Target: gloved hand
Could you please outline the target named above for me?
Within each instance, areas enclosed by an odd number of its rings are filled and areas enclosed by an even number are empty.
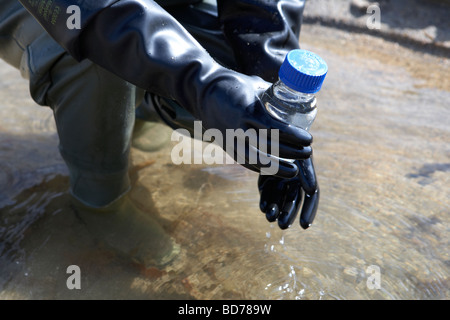
[[[250,0],[218,0],[218,9],[221,28],[234,53],[235,60],[237,65],[235,69],[247,74],[255,74],[270,82],[274,82],[277,78],[279,68],[288,52],[299,47],[299,35],[304,5],[304,1],[298,0],[287,1],[275,0],[268,1]],[[277,220],[280,228],[285,229],[291,225],[300,211],[300,225],[305,229],[309,227],[315,218],[319,201],[319,190],[312,160],[311,158],[306,160],[296,161],[295,165],[300,169],[295,178],[291,179],[260,175],[258,182],[258,186],[260,193],[260,207],[270,222]]]
[[[291,226],[299,211],[301,211],[299,223],[303,229],[307,229],[312,223],[315,217],[319,202],[320,192],[315,173],[312,157],[308,159],[296,161],[299,171],[298,175],[292,179],[284,179],[277,177],[260,175],[258,182],[258,186],[260,193],[260,208],[262,212],[266,214],[266,218],[270,222],[278,220],[278,224],[281,229],[285,229]]]
[[[278,129],[280,138],[279,145],[279,157],[303,159],[310,155],[312,138],[308,132],[277,121],[265,113],[259,98],[261,94],[270,84],[255,76],[247,76],[220,66],[193,37],[169,14],[152,0],[86,0],[80,3],[80,29],[67,29],[67,8],[74,3],[69,0],[55,0],[46,4],[44,15],[38,1],[19,0],[35,17],[52,37],[58,42],[75,58],[79,60],[87,58],[131,83],[150,92],[175,101],[196,118],[202,121],[205,128],[219,129],[225,138],[227,129]],[[295,164],[283,163],[280,167],[279,175],[285,177],[293,177],[299,172]],[[264,167],[263,163],[249,164],[251,169],[258,171]],[[246,158],[245,154],[239,157]]]

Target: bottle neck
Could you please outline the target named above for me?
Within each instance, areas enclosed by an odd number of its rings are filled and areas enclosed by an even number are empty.
[[[315,94],[305,93],[297,91],[289,87],[280,80],[278,80],[273,86],[273,93],[275,97],[281,100],[288,102],[296,102],[305,103],[309,102],[315,98]]]

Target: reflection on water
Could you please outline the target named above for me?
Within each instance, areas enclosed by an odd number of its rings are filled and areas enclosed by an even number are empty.
[[[131,172],[134,183],[131,197],[141,206],[166,219],[165,229],[181,244],[182,252],[175,262],[163,269],[145,269],[119,256],[91,235],[77,216],[68,192],[67,171],[57,151],[57,142],[50,110],[35,106],[26,96],[26,84],[13,69],[0,64],[0,102],[0,162],[0,298],[75,299],[79,298],[144,299],[167,298],[214,299],[449,299],[449,167],[449,87],[434,86],[431,79],[421,79],[409,65],[419,61],[430,64],[443,79],[448,73],[448,61],[420,55],[375,39],[370,49],[360,46],[366,39],[333,31],[332,42],[327,35],[328,29],[304,26],[304,48],[316,52],[327,60],[330,71],[323,90],[318,96],[319,114],[312,130],[315,140],[315,162],[322,193],[319,211],[312,227],[304,232],[297,223],[283,232],[268,222],[258,208],[257,175],[237,165],[173,165],[170,159],[170,147],[155,153],[144,153],[133,149]],[[75,264],[81,268],[81,290],[67,290],[67,267]],[[379,289],[369,289],[370,266],[378,266],[381,273]],[[387,59],[383,54],[387,51],[409,58],[408,66],[402,65],[400,58]]]

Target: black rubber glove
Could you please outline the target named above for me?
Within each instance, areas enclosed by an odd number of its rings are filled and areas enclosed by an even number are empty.
[[[87,0],[79,2],[81,23],[81,29],[67,29],[67,8],[74,3],[68,0],[37,1],[19,0],[35,17],[52,37],[58,42],[75,58],[79,60],[86,58],[139,87],[163,97],[177,101],[185,109],[196,118],[202,121],[205,128],[217,128],[225,135],[226,129],[278,129],[280,134],[279,155],[286,158],[303,159],[310,155],[312,138],[310,134],[304,130],[287,125],[274,119],[265,112],[259,98],[261,94],[270,84],[255,76],[247,76],[220,66],[174,18],[152,0]],[[278,175],[293,178],[299,171],[295,164],[281,163]],[[265,166],[257,163],[245,165],[253,170],[259,171]],[[246,154],[239,157],[245,158]]]
[[[258,186],[260,193],[260,208],[262,212],[266,214],[266,218],[270,222],[278,220],[278,224],[281,229],[285,229],[291,226],[300,210],[300,224],[303,229],[307,229],[312,223],[315,217],[319,202],[320,192],[315,173],[312,157],[308,159],[296,161],[297,165],[300,169],[298,175],[292,179],[282,179],[277,177],[260,175],[258,182]]]
[[[264,1],[256,0],[218,0],[219,19],[225,36],[233,51],[238,70],[247,74],[255,74],[271,82],[276,82],[279,68],[288,52],[299,47],[299,36],[304,5],[304,1],[296,0],[289,1],[271,0]],[[292,179],[281,179],[277,177],[260,175],[258,182],[258,186],[260,193],[260,207],[270,222],[278,220],[278,224],[281,229],[286,229],[291,225],[300,211],[300,225],[305,229],[309,227],[314,219],[318,208],[319,198],[319,189],[312,160],[311,158],[307,160],[297,161],[296,165],[299,169],[298,175]]]

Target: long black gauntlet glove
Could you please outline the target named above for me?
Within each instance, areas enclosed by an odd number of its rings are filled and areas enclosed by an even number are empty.
[[[73,57],[79,60],[87,58],[124,79],[148,91],[176,101],[196,118],[202,120],[204,128],[217,128],[225,135],[226,129],[278,129],[280,138],[279,145],[279,155],[286,158],[303,159],[309,157],[311,150],[309,146],[313,138],[308,132],[282,123],[269,116],[264,110],[259,98],[261,94],[270,84],[257,77],[246,76],[220,66],[174,18],[152,0],[93,0],[77,1],[81,14],[81,29],[68,29],[67,20],[71,14],[65,14],[74,1],[64,0],[47,1],[43,0],[19,0],[35,17],[56,41],[60,43]],[[295,164],[280,163],[279,176],[292,177],[299,171]],[[258,171],[265,165],[258,163],[245,166]]]
[[[299,35],[304,5],[304,1],[296,0],[287,1],[279,0],[218,0],[219,19],[226,38],[233,50],[238,70],[248,74],[255,74],[271,82],[276,81],[279,69],[287,53],[291,50],[299,48]],[[314,168],[312,157],[305,160],[296,161],[299,172],[294,179],[282,179],[274,176],[260,175],[258,182],[258,186],[260,193],[260,208],[270,222],[278,220],[278,224],[281,229],[286,229],[292,224],[299,212],[301,212],[299,221],[302,228],[306,229],[312,224],[318,208],[319,198],[319,189]]]

